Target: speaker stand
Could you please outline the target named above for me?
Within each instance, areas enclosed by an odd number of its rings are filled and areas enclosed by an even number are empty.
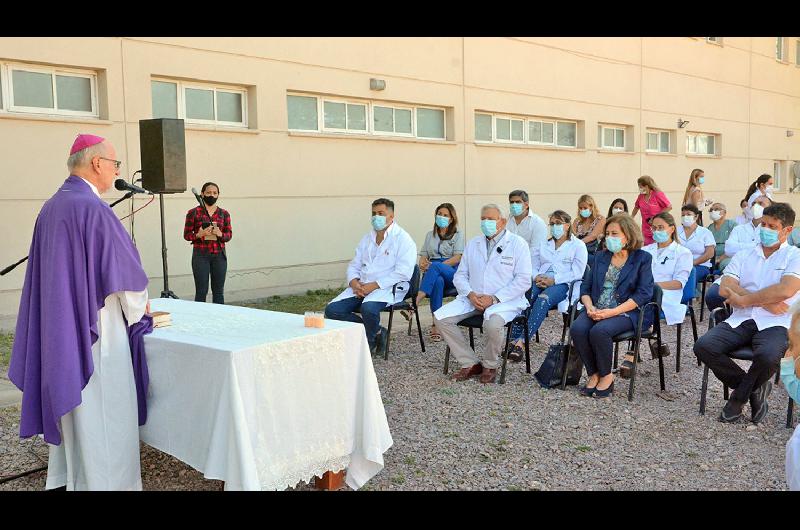
[[[164,282],[164,289],[161,293],[160,298],[168,298],[179,299],[169,288],[168,267],[167,251],[165,229],[164,200],[164,193],[159,193],[161,225],[162,253],[163,272]]]

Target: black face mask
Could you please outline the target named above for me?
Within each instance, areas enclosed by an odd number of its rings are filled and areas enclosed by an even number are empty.
[[[209,196],[204,196],[203,199],[205,203],[209,206],[214,205],[217,200],[217,197]]]

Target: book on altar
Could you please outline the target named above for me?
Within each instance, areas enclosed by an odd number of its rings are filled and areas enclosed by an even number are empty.
[[[156,311],[149,314],[153,319],[153,327],[156,328],[163,327],[171,325],[171,313],[164,311]]]

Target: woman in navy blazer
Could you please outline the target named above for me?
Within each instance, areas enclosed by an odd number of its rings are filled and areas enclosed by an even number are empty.
[[[654,285],[651,266],[651,255],[641,249],[643,242],[642,233],[632,218],[625,213],[607,218],[604,230],[607,250],[597,252],[594,265],[585,275],[581,288],[581,301],[585,308],[573,323],[570,332],[574,345],[586,367],[588,378],[586,385],[579,390],[584,396],[607,397],[613,393],[614,376],[611,372],[613,351],[613,337],[627,331],[633,331],[638,321],[640,308],[652,300]],[[652,326],[653,316],[651,311],[646,311],[644,321],[645,328]]]

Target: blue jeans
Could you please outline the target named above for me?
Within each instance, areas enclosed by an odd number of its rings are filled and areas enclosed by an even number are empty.
[[[443,304],[443,295],[445,288],[453,288],[453,279],[454,275],[457,270],[457,266],[448,265],[443,263],[443,259],[439,258],[437,259],[432,259],[429,267],[421,279],[420,290],[424,292],[429,296],[431,312],[438,310]]]
[[[567,298],[569,287],[566,283],[558,284],[542,289],[534,285],[531,291],[530,300],[532,308],[531,308],[528,320],[528,338],[533,337],[547,316],[549,310],[557,307],[559,303]],[[523,326],[516,324],[512,327],[511,336],[511,341],[517,341],[523,337]]]
[[[715,284],[711,284],[711,286],[707,289],[705,298],[705,302],[708,309],[712,311],[717,308],[723,307],[724,303],[724,298],[721,297],[719,293],[720,289],[720,285]]]
[[[384,302],[371,302],[365,303],[363,298],[354,297],[352,297],[329,303],[325,309],[325,318],[342,321],[361,323],[364,325],[369,345],[372,350],[376,345],[376,339],[380,326],[380,311],[389,305]],[[354,312],[360,308],[360,314]]]
[[[625,315],[620,315],[599,321],[595,321],[588,317],[586,311],[582,311],[573,323],[570,332],[574,345],[586,368],[587,375],[591,376],[598,372],[601,378],[611,373],[613,357],[613,337],[627,331],[631,331],[635,328],[632,319]]]
[[[695,267],[696,275],[696,279],[698,283],[699,283],[711,273],[710,267],[701,265],[696,265]]]

